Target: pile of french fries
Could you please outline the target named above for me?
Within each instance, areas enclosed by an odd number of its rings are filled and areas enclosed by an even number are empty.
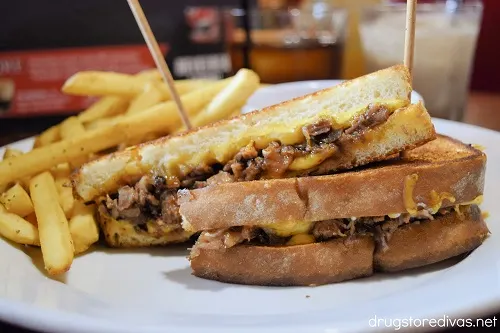
[[[163,83],[159,71],[149,70],[134,75],[106,72],[89,71],[77,73],[68,79],[61,89],[65,94],[100,97],[95,103],[79,114],[68,118],[61,123],[50,128],[36,137],[33,149],[26,153],[7,147],[0,163],[0,235],[15,243],[40,247],[46,270],[50,276],[66,272],[71,267],[74,256],[85,252],[100,238],[95,205],[88,205],[74,197],[70,180],[70,173],[83,164],[112,150],[121,149],[162,136],[183,131],[182,122],[167,86]],[[233,77],[218,81],[196,80],[179,80],[175,84],[193,127],[203,126],[239,114],[241,108],[259,86],[259,77],[250,70],[242,69]]]

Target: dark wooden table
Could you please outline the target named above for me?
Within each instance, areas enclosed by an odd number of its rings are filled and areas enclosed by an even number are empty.
[[[469,98],[468,105],[464,118],[464,122],[500,131],[500,94],[472,93]],[[0,147],[14,141],[31,136],[45,128],[62,121],[62,117],[51,117],[41,121],[36,122],[25,119],[20,119],[8,122],[0,119]],[[38,333],[33,331],[24,329],[0,322],[0,332],[19,333]],[[473,329],[461,328],[452,328],[444,331],[450,333],[467,331],[482,332],[487,330],[491,331],[492,328]],[[498,318],[500,321],[500,308],[496,314],[483,314],[488,318]],[[497,326],[500,327],[500,322]]]

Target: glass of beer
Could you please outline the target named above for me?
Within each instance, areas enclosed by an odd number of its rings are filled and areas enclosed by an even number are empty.
[[[233,74],[239,69],[247,66],[256,72],[264,83],[277,83],[293,81],[320,79],[336,79],[340,77],[347,14],[345,10],[326,6],[307,8],[295,8],[287,10],[251,10],[247,17],[242,9],[232,9],[225,12],[225,23],[226,43],[232,66]],[[245,26],[246,19],[251,32],[248,39]]]

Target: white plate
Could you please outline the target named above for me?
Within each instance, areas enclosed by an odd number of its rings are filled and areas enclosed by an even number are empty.
[[[342,80],[313,80],[311,81],[302,81],[285,83],[268,86],[260,89],[252,96],[248,100],[246,105],[242,108],[242,112],[245,113],[271,105],[277,104],[290,99],[312,93],[322,89],[332,87],[342,82]],[[419,101],[424,101],[421,95],[414,91],[413,90],[411,98],[413,104]]]
[[[320,287],[298,287],[282,288],[233,285],[200,279],[191,275],[184,246],[158,249],[126,250],[99,248],[75,260],[71,269],[62,282],[44,276],[40,252],[34,249],[24,248],[32,257],[15,245],[0,239],[0,319],[22,326],[56,332],[218,332],[349,332],[374,330],[372,318],[414,318],[471,317],[490,313],[500,308],[500,207],[500,133],[444,120],[434,120],[438,131],[469,142],[481,144],[487,148],[488,160],[484,207],[492,215],[488,221],[492,234],[482,246],[462,261],[453,260],[423,268],[395,274],[378,274],[373,277]],[[31,139],[13,145],[24,150],[30,149]]]

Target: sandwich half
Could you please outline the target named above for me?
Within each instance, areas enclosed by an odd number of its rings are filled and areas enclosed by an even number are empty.
[[[478,207],[483,194],[486,157],[481,151],[448,137],[440,136],[435,140],[405,153],[400,157],[378,163],[369,167],[332,175],[223,184],[192,190],[180,190],[179,200],[184,229],[188,232],[202,232],[191,251],[190,260],[194,276],[233,283],[264,285],[321,285],[371,275],[375,271],[398,271],[434,263],[473,250],[481,244],[489,232]]]
[[[178,190],[190,190],[220,183],[235,182],[251,186],[253,180],[294,178],[312,175],[324,175],[386,159],[397,153],[419,146],[435,138],[435,132],[428,113],[422,104],[410,104],[409,98],[411,91],[408,72],[404,66],[394,66],[339,85],[254,112],[185,133],[164,138],[134,147],[85,164],[73,176],[74,189],[82,199],[98,203],[105,238],[111,246],[132,246],[157,245],[187,239],[190,233],[183,231],[180,225],[181,220],[176,199]]]

